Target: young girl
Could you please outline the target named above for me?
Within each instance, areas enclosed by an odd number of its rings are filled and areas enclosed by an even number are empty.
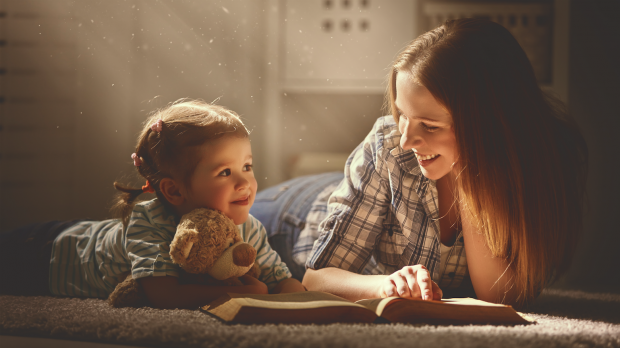
[[[15,243],[21,237],[29,236],[25,243],[17,244],[21,258],[35,250],[38,260],[20,271],[13,271],[15,279],[35,274],[37,280],[25,284],[20,281],[4,282],[3,291],[23,293],[18,288],[30,285],[30,294],[44,285],[53,295],[107,297],[128,271],[140,283],[152,305],[161,308],[197,308],[227,292],[246,293],[288,292],[304,290],[299,281],[292,278],[286,265],[269,245],[262,224],[248,213],[254,201],[257,187],[252,168],[252,155],[248,131],[235,113],[222,107],[198,101],[182,100],[156,112],[148,119],[139,137],[135,152],[131,157],[139,174],[146,179],[146,183],[140,190],[114,183],[121,194],[116,206],[121,219],[101,221],[81,221],[41,224],[3,235],[3,241]],[[169,250],[180,216],[200,207],[204,207],[220,210],[238,225],[242,239],[257,250],[257,262],[261,272],[258,280],[247,276],[242,277],[243,286],[229,287],[178,283],[179,267],[171,261]],[[135,204],[135,200],[144,192],[153,192],[158,198]],[[13,250],[12,256],[20,255]]]
[[[500,25],[486,20],[464,19],[451,21],[417,38],[401,52],[392,66],[387,99],[392,116],[380,117],[366,138],[353,152],[346,163],[344,175],[330,174],[301,178],[261,192],[251,212],[265,224],[271,239],[276,240],[279,234],[290,233],[289,243],[280,250],[284,257],[306,263],[307,271],[296,274],[308,289],[326,291],[352,300],[385,296],[440,299],[443,290],[457,296],[472,295],[483,300],[520,306],[532,301],[549,282],[561,275],[568,267],[581,229],[583,196],[587,166],[587,150],[583,137],[558,104],[544,95],[538,85],[527,56],[509,31]]]

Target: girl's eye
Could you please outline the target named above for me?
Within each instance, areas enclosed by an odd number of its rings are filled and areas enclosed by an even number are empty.
[[[222,171],[217,175],[222,176],[229,176],[231,175],[231,171],[230,169],[226,169]]]
[[[421,124],[426,131],[433,132],[439,129],[439,127],[429,126],[424,123],[421,123]]]
[[[253,165],[249,164],[248,164],[244,166],[244,171],[252,171]]]

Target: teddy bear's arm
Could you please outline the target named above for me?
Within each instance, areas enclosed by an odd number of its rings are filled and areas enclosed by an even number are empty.
[[[267,294],[268,290],[266,285],[256,279],[248,277],[247,282],[241,286],[214,286],[198,284],[179,284],[178,278],[171,276],[164,276],[162,277],[147,277],[139,278],[138,281],[142,287],[149,301],[154,307],[163,309],[186,308],[194,309],[209,303],[220,297],[228,293]]]

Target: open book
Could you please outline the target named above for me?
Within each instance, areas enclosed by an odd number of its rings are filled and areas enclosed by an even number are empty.
[[[517,312],[510,306],[490,303],[470,298],[448,299],[437,301],[428,301],[405,299],[395,297],[361,300],[354,303],[340,297],[322,292],[308,291],[304,292],[270,295],[235,294],[230,293],[201,308],[201,310],[217,317],[226,322],[250,324],[267,323],[312,323],[323,324],[340,322],[353,323],[369,323],[383,321],[409,323],[447,324],[528,324],[535,321]]]

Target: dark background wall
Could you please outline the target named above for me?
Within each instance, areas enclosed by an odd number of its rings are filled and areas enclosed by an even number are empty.
[[[586,289],[599,288],[620,293],[620,256],[617,249],[620,244],[620,187],[619,183],[620,169],[620,110],[619,106],[620,94],[620,23],[618,19],[620,12],[620,1],[612,0],[572,0],[570,12],[569,109],[580,125],[588,142],[590,157],[590,167],[587,191],[589,207],[585,219],[585,231],[579,251],[572,268],[562,284]]]

